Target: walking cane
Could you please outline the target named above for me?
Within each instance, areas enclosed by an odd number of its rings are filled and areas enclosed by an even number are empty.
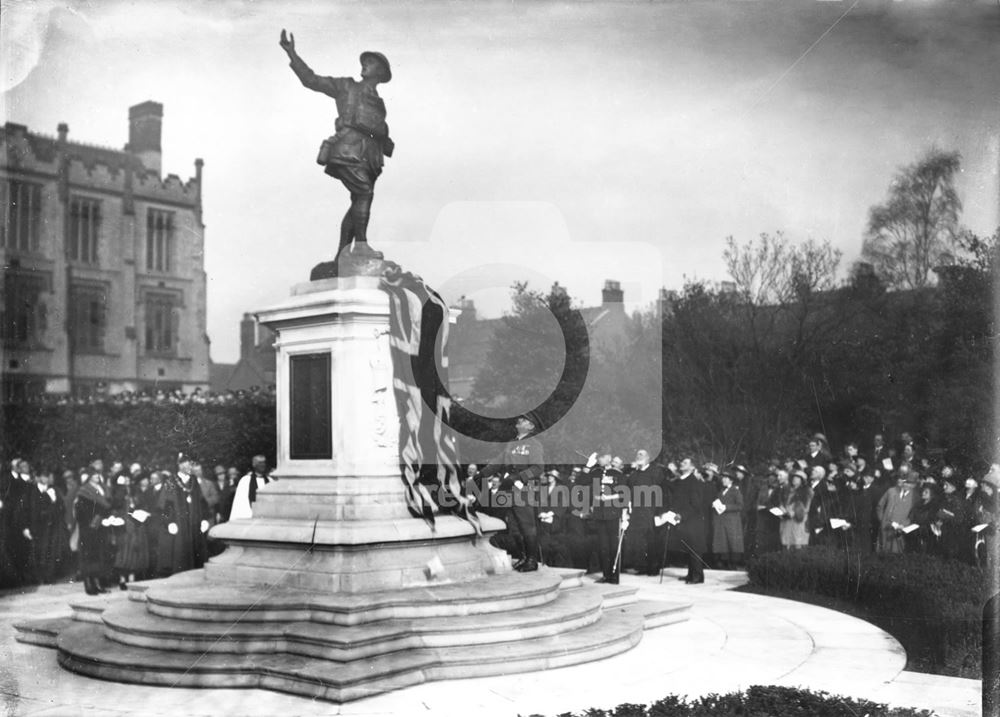
[[[659,574],[659,584],[662,584],[663,580],[663,571],[665,566],[668,549],[669,532],[672,524],[667,521],[665,535],[663,543],[663,552],[660,565]]]
[[[620,520],[619,529],[619,535],[616,554],[613,564],[611,573],[613,574],[617,571],[617,567],[620,559],[622,549],[623,539],[626,530],[622,526],[622,524]]]

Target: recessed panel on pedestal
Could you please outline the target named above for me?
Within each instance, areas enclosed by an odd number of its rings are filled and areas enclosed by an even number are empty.
[[[289,356],[290,379],[290,459],[332,459],[331,375],[331,355],[327,353],[316,353]]]

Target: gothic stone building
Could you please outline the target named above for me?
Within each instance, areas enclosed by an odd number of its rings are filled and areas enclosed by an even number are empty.
[[[201,189],[202,159],[195,160],[195,176],[184,182],[175,175],[161,176],[162,105],[148,100],[129,109],[129,142],[122,151],[69,141],[67,124],[59,124],[56,138],[29,131],[25,126],[7,122],[0,132],[0,205],[3,209],[0,243],[2,309],[0,332],[3,401],[17,401],[42,393],[86,395],[96,392],[116,393],[124,390],[209,388],[209,342],[206,333],[206,283]]]

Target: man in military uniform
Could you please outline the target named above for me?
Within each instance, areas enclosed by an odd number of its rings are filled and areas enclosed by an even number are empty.
[[[293,35],[282,30],[279,44],[288,55],[292,69],[305,87],[335,98],[338,114],[335,126],[336,133],[323,143],[317,162],[324,166],[327,174],[340,180],[351,193],[351,205],[342,221],[338,252],[353,241],[367,244],[367,231],[375,181],[382,172],[383,156],[392,156],[394,144],[389,135],[384,104],[377,92],[377,84],[391,81],[391,68],[385,56],[377,52],[363,52],[360,57],[362,68],[360,82],[350,78],[321,77],[315,74],[297,54]]]
[[[596,581],[600,583],[618,584],[621,570],[621,557],[618,550],[622,533],[628,526],[627,501],[622,493],[625,486],[622,460],[617,457],[611,459],[610,455],[604,455],[591,472],[593,495],[593,507],[591,513],[597,529],[598,539],[598,552],[603,576]]]
[[[513,567],[520,572],[537,571],[539,552],[535,511],[537,500],[538,481],[544,470],[544,457],[541,443],[534,437],[543,427],[542,421],[533,410],[515,419],[515,426],[517,433],[516,439],[506,445],[502,453],[483,468],[482,475],[486,477],[496,474],[502,475],[500,490],[510,492],[512,504],[510,511],[513,523],[523,540],[524,555]]]

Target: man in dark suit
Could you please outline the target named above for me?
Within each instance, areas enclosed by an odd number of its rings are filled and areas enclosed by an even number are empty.
[[[11,470],[0,471],[0,587],[15,587],[21,583],[21,570],[17,558],[17,549],[23,539],[24,515],[18,511],[21,502],[22,482],[16,468],[17,460],[11,463]]]
[[[662,468],[651,464],[648,451],[641,449],[637,452],[632,472],[627,477],[630,501],[629,510],[629,530],[625,537],[625,542],[629,549],[630,561],[642,574],[658,576],[661,569],[664,529],[655,527],[655,517],[663,512],[666,479]]]
[[[880,473],[885,473],[890,470],[884,467],[884,461],[891,458],[891,453],[890,448],[886,445],[883,434],[879,433],[874,435],[873,440],[873,446],[868,464],[874,475],[878,478]]]
[[[697,584],[704,583],[704,569],[702,556],[707,550],[705,521],[706,499],[707,495],[705,485],[695,475],[694,462],[687,456],[682,460],[677,478],[670,483],[666,503],[667,513],[664,514],[668,522],[677,521],[669,531],[668,548],[683,552],[687,555],[688,567],[687,575],[682,579],[689,584]]]
[[[209,528],[209,510],[197,481],[192,472],[192,460],[182,453],[178,458],[178,470],[176,475],[167,475],[156,498],[155,508],[160,528],[158,536],[158,573],[163,576],[203,566],[207,558],[207,543],[206,534]]]

